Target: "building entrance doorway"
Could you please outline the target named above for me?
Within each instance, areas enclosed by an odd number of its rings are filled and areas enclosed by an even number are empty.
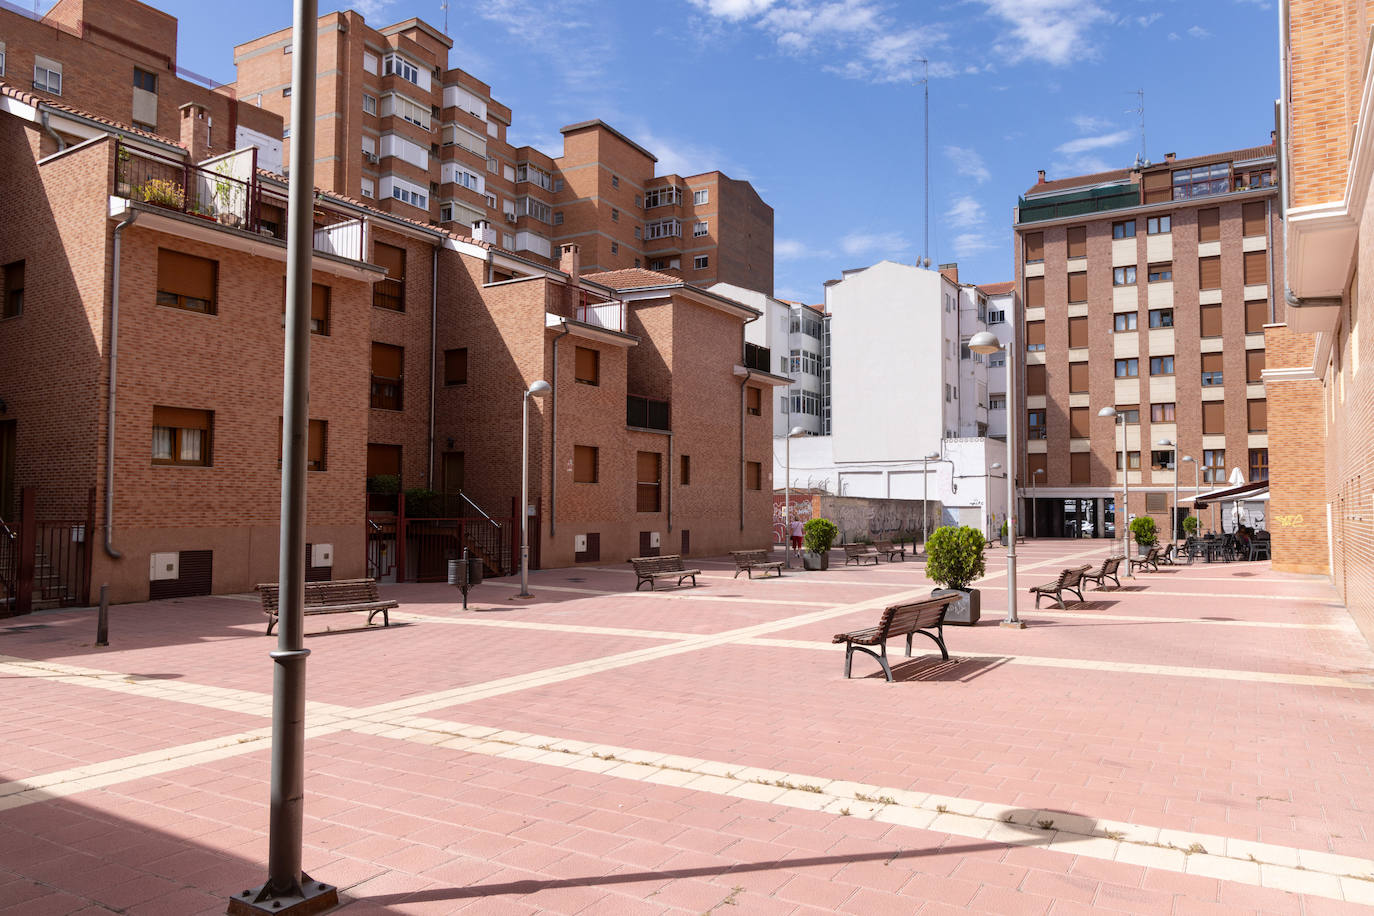
[[[15,466],[17,439],[17,420],[12,420],[0,421],[0,519],[12,522],[16,520]]]

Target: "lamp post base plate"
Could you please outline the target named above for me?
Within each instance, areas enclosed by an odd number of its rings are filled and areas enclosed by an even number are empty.
[[[230,899],[226,913],[230,916],[260,916],[264,914],[282,914],[286,916],[312,916],[332,910],[339,905],[337,888],[314,881],[302,872],[300,886],[291,888],[281,893],[272,892],[267,883],[251,890],[246,890]]]
[[[999,625],[1004,628],[1013,629],[1025,629],[1027,625],[1024,621],[1018,620],[1014,621],[1002,620]]]

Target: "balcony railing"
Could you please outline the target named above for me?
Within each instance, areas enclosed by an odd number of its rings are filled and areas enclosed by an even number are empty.
[[[745,368],[766,372],[772,372],[771,363],[771,349],[754,344],[746,343],[744,349],[744,364]]]
[[[645,396],[627,395],[627,403],[626,426],[646,429],[671,430],[671,409],[669,401]]]
[[[264,192],[257,180],[252,157],[245,153],[216,157],[208,168],[120,143],[116,145],[115,192],[117,196],[149,204],[244,231],[259,233],[265,228],[262,218]],[[366,247],[366,226],[363,220],[316,199],[313,215],[313,247],[316,251],[353,260],[362,260]],[[285,204],[283,200],[280,204],[282,219],[268,235],[285,236]]]
[[[546,281],[546,311],[559,316],[617,332],[625,332],[625,312],[623,303],[606,297],[582,287],[556,281]]]

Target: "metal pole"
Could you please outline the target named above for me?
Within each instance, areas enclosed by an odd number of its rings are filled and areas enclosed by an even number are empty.
[[[1178,535],[1178,519],[1177,515],[1178,501],[1178,468],[1179,460],[1177,443],[1175,442],[1173,447],[1174,457],[1174,462],[1173,503],[1170,518],[1170,542],[1176,544]]]
[[[529,430],[528,410],[530,391],[525,390],[522,402],[522,474],[520,516],[521,544],[520,591],[517,598],[532,598],[528,590],[528,486]]]
[[[100,591],[97,631],[95,645],[99,647],[108,647],[108,584],[101,584]]]
[[[1007,478],[1007,490],[1008,504],[1007,517],[1009,538],[1007,556],[1008,565],[1007,576],[1008,614],[1000,626],[1019,629],[1026,627],[1017,615],[1016,552],[1017,531],[1015,481],[1016,477],[1016,434],[1015,429],[1016,399],[1013,345],[1014,339],[1006,344],[1007,356],[1008,402],[1007,439],[1008,445]]]
[[[290,159],[284,372],[281,513],[279,552],[279,627],[277,651],[272,652],[274,674],[268,872],[267,881],[256,891],[246,891],[230,900],[228,913],[318,913],[338,905],[336,889],[312,881],[302,871],[305,717],[305,666],[309,651],[303,647],[308,431],[311,287],[312,283],[317,44],[317,0],[294,0],[292,80],[292,139]]]
[[[1123,503],[1122,519],[1123,533],[1123,555],[1127,562],[1127,577],[1134,578],[1130,563],[1129,487],[1129,460],[1128,443],[1124,416],[1118,414],[1118,419],[1122,432]]]
[[[790,429],[785,442],[786,465],[785,494],[784,529],[784,544],[785,566],[790,570],[791,550],[792,552],[791,539],[790,490]]]
[[[928,509],[927,505],[928,497],[928,458],[923,458],[923,488],[922,511],[922,544],[923,550],[925,544],[928,539]]]

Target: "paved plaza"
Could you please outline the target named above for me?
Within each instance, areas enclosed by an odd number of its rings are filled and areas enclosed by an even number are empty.
[[[635,593],[627,564],[532,573],[533,601],[517,602],[512,579],[483,583],[464,612],[456,589],[434,583],[382,587],[401,604],[386,630],[357,614],[307,618],[309,702],[304,866],[314,879],[339,886],[346,913],[860,913],[1368,913],[1374,896],[1374,656],[1325,581],[1271,572],[1268,562],[1167,567],[1066,609],[1035,609],[1024,588],[1108,555],[1105,541],[1039,541],[1020,548],[1021,631],[998,627],[1006,607],[1004,551],[990,550],[980,626],[946,628],[950,662],[918,636],[914,660],[899,658],[889,685],[872,659],[857,654],[849,681],[832,634],[873,624],[885,605],[930,593],[921,564],[912,561],[748,581],[723,560],[703,560],[700,587]],[[221,914],[228,896],[265,878],[272,640],[254,595],[154,602],[111,609],[111,647],[95,649],[92,611],[46,611],[0,625],[0,913]]]

